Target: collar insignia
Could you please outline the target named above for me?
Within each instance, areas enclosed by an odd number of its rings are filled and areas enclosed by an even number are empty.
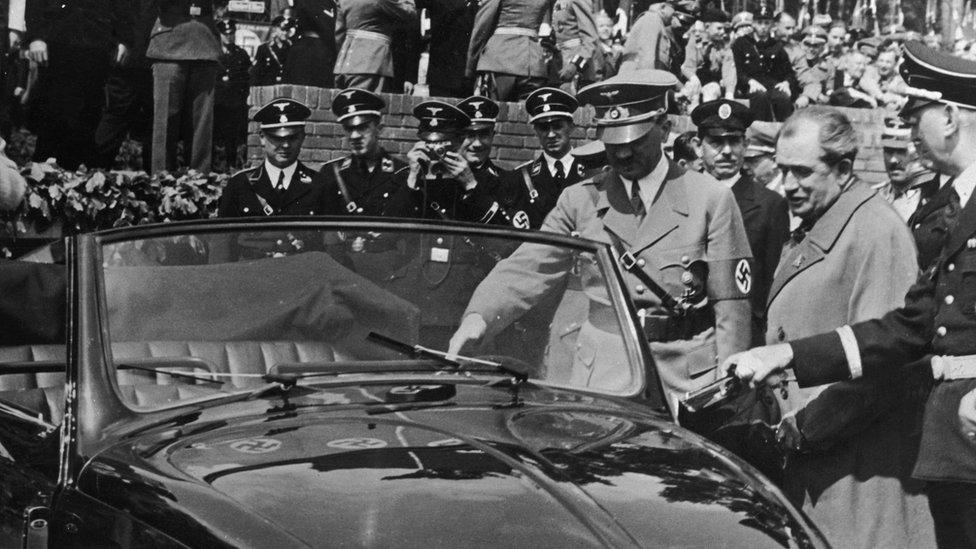
[[[343,161],[340,167],[340,169],[346,169],[350,167],[352,163],[352,161],[350,157],[346,157]]]
[[[301,183],[307,184],[312,182],[312,179],[310,175],[304,172],[301,172],[300,175],[299,179]]]
[[[541,172],[541,168],[542,166],[540,161],[536,161],[532,166],[531,175],[539,175]]]
[[[381,162],[381,168],[383,171],[388,173],[393,172],[394,166],[392,159],[388,158],[383,158]]]

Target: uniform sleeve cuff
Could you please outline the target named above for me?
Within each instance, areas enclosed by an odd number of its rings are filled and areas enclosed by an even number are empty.
[[[841,342],[846,359],[851,379],[856,379],[862,377],[863,371],[859,348],[855,337],[853,331],[850,326],[845,325],[836,329]]]
[[[790,342],[794,354],[793,368],[798,384],[803,388],[852,379],[845,349],[838,331],[832,331],[819,335],[800,339]]]

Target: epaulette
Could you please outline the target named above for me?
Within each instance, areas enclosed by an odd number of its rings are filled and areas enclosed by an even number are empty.
[[[344,160],[349,157],[340,157],[328,161],[324,163],[323,163],[322,167],[324,167],[332,164],[338,162],[339,162]]]
[[[254,166],[247,168],[242,169],[234,173],[233,173],[231,177],[236,177],[239,175],[247,173],[255,170],[261,167],[260,163],[259,165]]]
[[[517,171],[526,168],[535,162],[536,158],[533,158],[515,166],[512,171]]]

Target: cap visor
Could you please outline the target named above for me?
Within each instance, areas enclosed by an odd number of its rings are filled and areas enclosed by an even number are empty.
[[[440,130],[432,131],[431,130],[418,132],[418,137],[422,140],[428,142],[434,142],[447,141],[451,140],[457,136],[457,131]]]
[[[653,128],[654,124],[653,120],[639,123],[620,126],[614,126],[598,127],[597,132],[597,136],[603,143],[613,145],[623,145],[638,140],[647,134]]]
[[[750,149],[748,148],[744,151],[743,156],[745,158],[753,158],[763,156],[771,156],[775,153],[773,151],[754,149]]]
[[[305,123],[303,122],[300,124],[284,125],[262,126],[261,131],[265,134],[280,137],[284,137],[303,132],[305,128]]]
[[[898,140],[893,140],[883,139],[881,143],[882,148],[899,149],[909,149],[909,142]]]
[[[367,123],[367,122],[379,120],[381,116],[379,112],[370,111],[368,112],[364,112],[353,114],[338,118],[338,121],[343,125],[358,126]]]

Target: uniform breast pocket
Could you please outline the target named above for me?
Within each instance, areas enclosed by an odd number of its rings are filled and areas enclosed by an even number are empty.
[[[704,248],[700,243],[678,247],[665,249],[658,251],[652,249],[645,252],[648,256],[655,258],[662,284],[683,285],[682,280],[688,278],[684,273],[696,270],[693,266],[704,264],[705,254]]]

